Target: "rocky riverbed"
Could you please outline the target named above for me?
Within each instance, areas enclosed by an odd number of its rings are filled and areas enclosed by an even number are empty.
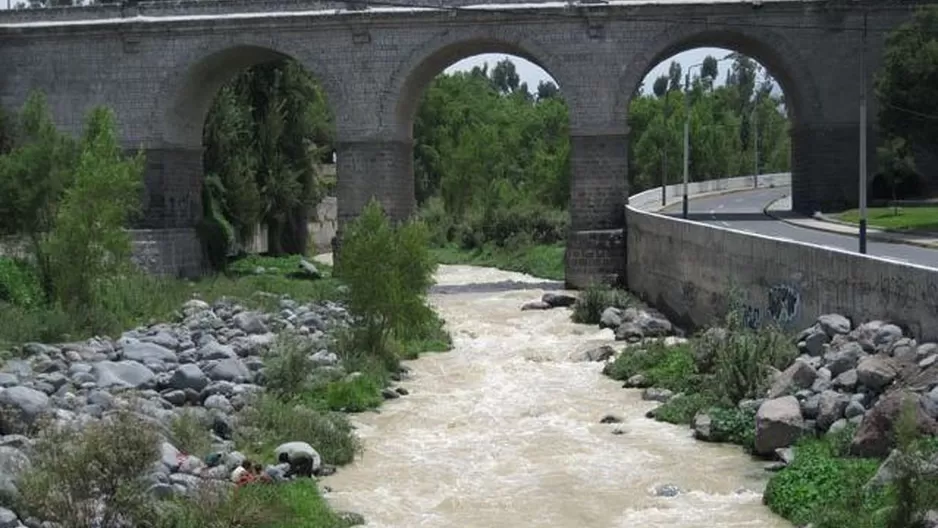
[[[232,300],[221,300],[211,305],[194,298],[181,307],[177,322],[156,324],[128,331],[116,339],[101,337],[79,342],[50,345],[31,342],[12,352],[0,370],[0,494],[9,497],[16,495],[17,475],[29,466],[36,425],[42,420],[57,425],[83,425],[106,417],[120,409],[129,410],[168,436],[171,422],[185,411],[213,435],[212,455],[204,459],[181,452],[169,442],[162,443],[162,458],[149,475],[151,493],[159,497],[188,493],[207,480],[231,483],[240,475],[234,473],[246,457],[235,450],[232,439],[237,423],[237,413],[247,404],[250,397],[264,390],[264,363],[262,358],[282,332],[289,332],[309,341],[314,353],[311,358],[317,367],[338,378],[345,375],[332,348],[332,331],[349,326],[351,317],[343,307],[331,302],[302,304],[286,297],[277,300],[278,310],[271,313],[252,311]],[[335,470],[323,464],[318,453],[301,439],[285,439],[279,450],[304,452],[314,461],[314,474],[323,475]],[[0,507],[0,528],[10,528],[22,525],[14,512]],[[276,479],[287,468],[269,465],[265,470]],[[26,526],[39,526],[38,520],[26,519]]]
[[[854,431],[849,448],[851,455],[885,459],[873,482],[881,484],[890,478],[895,457],[895,428],[903,407],[910,405],[919,433],[938,436],[938,343],[919,343],[898,325],[885,321],[868,321],[857,324],[841,314],[823,314],[812,325],[798,332],[788,345],[798,352],[795,360],[782,371],[774,370],[769,377],[764,397],[737,402],[740,409],[755,412],[754,454],[781,461],[768,467],[773,470],[791,461],[793,444],[805,435],[821,435],[852,427]],[[646,339],[665,337],[669,345],[684,342],[679,333],[661,314],[651,309],[631,308],[624,310],[609,308],[603,312],[600,327],[614,329],[618,341],[629,342],[622,351],[608,345],[588,351],[585,356],[592,361],[613,362],[619,354],[641,353]],[[625,387],[644,387],[643,398],[651,401],[666,402],[677,395],[668,390],[648,386],[642,374],[636,374],[626,382]],[[695,416],[692,425],[696,439],[712,441],[711,417],[704,410]],[[704,331],[703,337],[712,341],[726,339],[726,329],[715,327]],[[921,462],[938,478],[937,458]],[[934,526],[938,526],[938,512],[933,512]]]

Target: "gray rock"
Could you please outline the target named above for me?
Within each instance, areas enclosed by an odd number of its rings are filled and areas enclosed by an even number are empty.
[[[163,399],[175,406],[183,406],[188,400],[187,393],[183,390],[170,390],[162,395]]]
[[[842,418],[834,422],[830,427],[827,432],[829,434],[834,434],[847,428],[848,424],[847,420]]]
[[[93,390],[88,394],[87,399],[88,404],[94,405],[98,405],[105,409],[109,409],[113,408],[115,404],[115,400],[114,396],[107,392],[102,390]]]
[[[317,366],[334,366],[339,363],[339,359],[336,353],[326,350],[320,350],[311,356],[310,360]]]
[[[784,395],[791,394],[800,389],[810,388],[817,377],[817,371],[807,363],[802,361],[795,361],[791,366],[777,376],[768,394],[768,399],[774,399]]]
[[[570,307],[574,305],[577,299],[570,295],[555,293],[544,293],[541,300],[553,307]]]
[[[227,414],[232,412],[233,408],[231,404],[225,396],[218,394],[214,394],[207,397],[203,404],[204,408],[218,410]]]
[[[159,330],[155,334],[144,336],[139,338],[140,342],[152,343],[171,350],[175,350],[179,345],[179,340],[169,332],[165,330]]]
[[[232,347],[218,343],[217,341],[211,341],[203,346],[197,351],[197,355],[200,360],[205,361],[235,358],[239,356]]]
[[[660,497],[673,497],[677,496],[681,492],[680,488],[675,485],[671,484],[658,485],[654,490],[654,495]]]
[[[756,430],[754,446],[756,454],[772,454],[776,449],[792,445],[804,432],[804,420],[801,414],[799,402],[794,396],[786,396],[776,399],[768,400],[761,405],[756,415]]]
[[[879,350],[884,350],[895,342],[903,337],[901,328],[893,324],[886,324],[879,327],[874,334],[873,341],[874,346]]]
[[[938,354],[933,354],[921,360],[918,364],[920,368],[925,369],[930,367],[938,362]]]
[[[837,376],[831,384],[834,388],[848,391],[852,391],[858,383],[858,374],[856,369],[850,369]]]
[[[817,427],[822,431],[827,431],[833,423],[842,418],[843,418],[845,409],[850,402],[850,397],[844,394],[828,390],[820,394],[817,420]]]
[[[239,382],[243,381],[247,381],[251,379],[251,372],[240,359],[234,358],[220,360],[207,369],[207,376],[212,380],[235,381]]]
[[[155,386],[156,376],[154,372],[140,363],[133,361],[121,361],[117,362],[103,361],[93,365],[92,373],[98,386],[105,388],[119,387],[130,388],[150,388]]]
[[[260,314],[256,312],[243,312],[234,316],[232,321],[237,328],[249,334],[264,334],[269,331]]]
[[[832,377],[830,371],[826,367],[822,367],[816,370],[818,375],[811,387],[812,392],[819,393],[831,388],[832,384]]]
[[[931,355],[938,355],[938,343],[925,343],[918,346],[916,350],[916,353],[919,358],[924,358]]]
[[[699,440],[704,441],[711,441],[712,437],[712,419],[708,414],[699,412],[694,417],[692,421],[692,428],[694,432],[694,437]]]
[[[7,503],[14,499],[18,494],[17,484],[20,476],[23,472],[28,470],[31,466],[29,458],[20,450],[14,447],[0,446],[0,499]]]
[[[6,508],[0,507],[0,528],[16,528],[20,525],[19,520],[16,514],[12,511]]]
[[[846,407],[844,413],[845,418],[850,419],[856,416],[862,416],[865,412],[865,408],[860,402],[856,401],[850,401]]]
[[[322,277],[321,273],[316,267],[316,266],[305,259],[301,259],[299,263],[300,275],[305,278],[314,280]]]
[[[613,307],[609,307],[602,312],[600,320],[600,328],[607,328],[615,330],[617,328],[622,324],[622,313],[620,309]]]
[[[128,360],[135,361],[140,363],[155,362],[159,363],[166,362],[177,362],[176,354],[171,350],[157,344],[139,341],[128,341],[123,346],[123,357]]]
[[[354,512],[348,511],[337,511],[335,515],[339,518],[342,525],[350,527],[355,526],[364,525],[366,522],[365,518],[360,514]]]
[[[522,311],[541,310],[548,310],[552,308],[550,305],[542,301],[531,301],[522,305],[521,309]]]
[[[177,470],[180,462],[180,451],[171,444],[167,442],[163,442],[161,445],[161,461],[164,466],[172,472]]]
[[[891,384],[897,375],[897,370],[893,362],[890,358],[879,355],[867,357],[860,361],[856,370],[857,372],[858,382],[876,391],[880,391],[890,384]]]
[[[632,376],[625,382],[624,387],[629,388],[644,388],[649,386],[647,378],[642,374],[636,374]]]
[[[861,345],[855,342],[849,342],[839,349],[829,353],[825,356],[825,360],[828,362],[827,367],[835,378],[840,374],[848,370],[855,368],[859,361],[865,354]]]
[[[8,373],[0,373],[0,387],[6,388],[15,386],[19,384],[19,378],[14,374]]]
[[[806,419],[816,419],[819,413],[820,405],[820,394],[814,394],[800,402],[802,414]]]
[[[18,386],[0,390],[0,407],[8,410],[14,414],[3,417],[1,426],[4,434],[22,431],[34,424],[41,415],[51,411],[50,399],[47,395],[39,391],[23,386]]]
[[[198,365],[194,364],[184,364],[174,371],[168,382],[170,388],[182,390],[189,389],[200,391],[208,385],[209,379]]]
[[[572,359],[573,361],[584,362],[590,361],[597,362],[604,361],[614,356],[615,354],[615,349],[608,345],[603,345],[597,348],[593,348],[573,354]]]
[[[640,325],[634,322],[623,322],[615,331],[615,337],[616,341],[624,341],[633,342],[641,340],[645,337],[644,331]]]
[[[849,319],[839,314],[825,314],[818,317],[817,323],[820,327],[828,336],[833,337],[839,334],[848,334],[851,330],[851,324]]]
[[[828,343],[830,340],[829,336],[822,330],[816,330],[807,335],[806,338],[802,341],[803,345],[803,349],[811,356],[820,356],[824,350],[824,345]]]
[[[643,390],[642,399],[646,401],[655,401],[664,403],[671,399],[674,395],[671,390],[651,387]]]

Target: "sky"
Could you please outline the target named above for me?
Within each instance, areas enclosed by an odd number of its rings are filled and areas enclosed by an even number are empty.
[[[449,73],[457,71],[467,71],[476,66],[481,66],[487,62],[490,69],[499,61],[506,57],[510,58],[515,64],[521,82],[527,82],[530,92],[535,92],[537,86],[541,80],[553,80],[544,70],[532,63],[519,57],[500,54],[485,54],[466,58],[450,66],[445,71]],[[707,55],[711,55],[718,59],[722,58],[732,51],[716,48],[696,48],[676,55],[663,61],[652,69],[646,77],[644,83],[646,90],[650,90],[653,81],[660,75],[667,75],[669,66],[672,60],[681,64],[685,73],[688,66],[702,62]],[[730,61],[719,63],[719,72],[718,84],[723,84]],[[695,73],[699,73],[699,67],[695,69]]]

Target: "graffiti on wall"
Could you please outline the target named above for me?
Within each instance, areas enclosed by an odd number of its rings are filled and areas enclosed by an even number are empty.
[[[769,288],[766,294],[766,302],[764,306],[754,306],[750,303],[743,303],[741,307],[741,315],[743,323],[750,328],[757,328],[763,324],[770,321],[785,327],[797,320],[801,309],[801,295],[796,287],[786,284],[778,284]]]

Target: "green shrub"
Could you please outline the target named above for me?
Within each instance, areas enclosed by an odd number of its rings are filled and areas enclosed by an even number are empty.
[[[641,348],[636,347],[627,349],[618,356],[615,361],[607,365],[604,373],[617,380],[626,380],[637,374],[641,374],[645,376],[647,382],[652,386],[671,390],[675,392],[695,392],[698,385],[698,379],[689,345],[685,344],[670,347],[659,341],[654,341]]]
[[[884,526],[873,521],[885,503],[882,494],[867,494],[862,491],[864,485],[876,472],[880,461],[875,459],[841,458],[837,456],[837,440],[829,438],[805,440],[796,445],[794,462],[779,472],[769,481],[764,494],[764,501],[774,512],[798,525],[813,523],[819,528],[831,528],[847,526]],[[848,524],[830,524],[847,519],[851,519]]]
[[[98,525],[93,520],[100,514],[101,520],[100,526],[118,526],[118,518],[139,526],[154,515],[153,504],[146,492],[145,474],[159,459],[158,436],[152,426],[128,413],[121,413],[106,421],[99,421],[83,427],[64,426],[44,428],[31,458],[32,467],[22,475],[18,487],[20,512],[52,522],[65,528],[82,528]]]
[[[348,412],[360,412],[376,408],[384,401],[381,392],[386,383],[383,375],[369,371],[348,379],[336,381],[328,384],[325,389],[325,400],[329,410]]]
[[[594,285],[589,286],[580,293],[574,307],[572,318],[574,322],[582,324],[599,324],[603,312],[606,308],[613,307],[623,309],[633,306],[635,302],[634,298],[627,292],[604,285]]]
[[[766,327],[756,330],[738,327],[729,330],[725,337],[713,343],[715,347],[713,358],[713,379],[712,386],[716,393],[725,404],[735,406],[739,401],[761,396],[766,388],[773,368],[782,370],[788,367],[798,354],[789,337],[774,327]]]
[[[30,308],[38,305],[44,301],[40,281],[33,267],[26,262],[12,259],[0,258],[0,302],[4,302],[25,308]]]
[[[269,454],[281,443],[289,441],[305,441],[314,447],[320,454],[326,463],[341,465],[352,461],[361,448],[360,442],[354,434],[352,427],[347,418],[339,413],[325,412],[310,408],[294,401],[286,402],[269,394],[264,394],[256,398],[240,412],[241,426],[237,432],[237,442],[251,452]]]
[[[275,342],[264,356],[264,385],[267,390],[285,400],[299,396],[309,389],[309,374],[316,368],[309,356],[313,353],[313,343],[307,338],[298,334],[286,333],[279,333]]]
[[[708,408],[715,403],[712,396],[708,393],[702,393],[696,392],[688,394],[678,394],[665,403],[655,409],[655,419],[659,421],[680,425],[690,424],[696,414],[700,411]]]
[[[192,411],[184,410],[174,417],[169,426],[169,442],[182,452],[199,457],[209,454],[212,447],[212,436],[206,424]]]
[[[131,214],[139,209],[143,170],[143,156],[125,160],[117,140],[113,116],[109,110],[97,107],[90,113],[73,179],[56,211],[54,226],[43,245],[44,251],[48,256],[51,282],[57,301],[67,308],[97,306],[98,281],[128,269],[131,250],[130,234],[124,229]]]
[[[743,410],[738,408],[712,407],[706,412],[711,419],[711,440],[717,442],[725,442],[740,445],[749,450],[754,449],[755,429],[755,410]]]

